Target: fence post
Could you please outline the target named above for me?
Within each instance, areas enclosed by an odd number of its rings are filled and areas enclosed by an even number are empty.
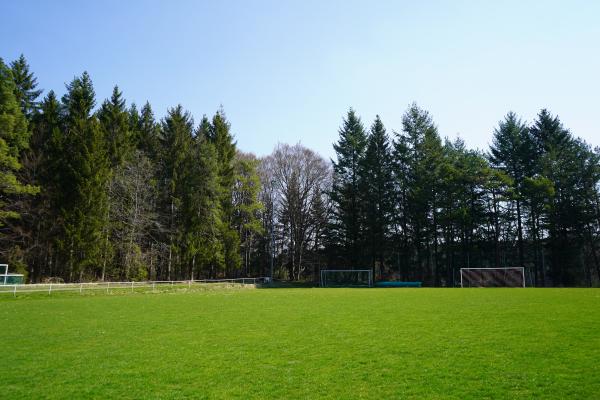
[[[48,293],[50,296],[52,288],[52,284],[51,282],[49,286],[49,291]]]
[[[13,294],[15,298],[16,296],[17,285],[14,285]]]
[[[193,281],[189,280],[188,283],[188,290],[191,289],[191,282]]]
[[[84,284],[80,283],[80,295],[82,292],[82,285]]]
[[[132,280],[131,282],[131,292],[133,292],[134,287],[134,283]]]
[[[107,293],[106,291],[107,295],[109,293],[110,283],[109,281],[107,284]]]
[[[155,282],[152,282],[152,292],[156,291],[155,290]]]

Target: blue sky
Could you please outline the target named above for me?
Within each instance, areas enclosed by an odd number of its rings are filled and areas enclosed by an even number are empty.
[[[331,158],[341,120],[349,107],[356,109],[367,126],[378,113],[389,131],[401,129],[401,114],[413,100],[431,112],[442,136],[462,137],[470,147],[487,148],[496,123],[511,109],[530,122],[542,106],[558,114],[572,133],[600,146],[600,128],[597,122],[600,109],[600,2],[592,1],[308,1],[117,1],[9,1],[2,5],[0,56],[8,62],[24,52],[38,78],[41,88],[64,93],[64,84],[86,69],[92,75],[99,104],[118,83],[128,101],[141,105],[148,99],[159,117],[169,108],[180,103],[199,120],[202,114],[212,114],[223,104],[241,149],[261,155],[268,154],[278,142],[301,143]]]

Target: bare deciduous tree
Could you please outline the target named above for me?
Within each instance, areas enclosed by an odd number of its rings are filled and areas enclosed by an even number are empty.
[[[316,244],[320,239],[326,220],[323,216],[324,195],[330,182],[330,165],[326,160],[311,150],[299,144],[292,146],[285,144],[279,144],[271,155],[263,159],[261,169],[264,189],[263,198],[271,197],[273,204],[274,213],[280,248],[280,260],[287,269],[288,278],[297,280],[301,278],[306,269],[305,256],[306,251],[318,249]],[[267,211],[271,208],[267,205]]]

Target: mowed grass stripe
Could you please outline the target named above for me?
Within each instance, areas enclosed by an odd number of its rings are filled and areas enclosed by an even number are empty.
[[[600,289],[256,289],[206,292],[0,299],[0,340],[5,347],[0,363],[3,371],[1,398],[276,398],[555,398],[597,398],[600,391]]]

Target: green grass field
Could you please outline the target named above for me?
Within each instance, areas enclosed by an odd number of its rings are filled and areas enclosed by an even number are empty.
[[[0,398],[12,399],[73,398],[166,399],[193,398],[322,398],[337,399],[360,398],[439,398],[462,399],[567,398],[600,399],[600,289],[308,289],[262,289],[180,293],[62,296],[0,297],[0,340],[2,344]]]

